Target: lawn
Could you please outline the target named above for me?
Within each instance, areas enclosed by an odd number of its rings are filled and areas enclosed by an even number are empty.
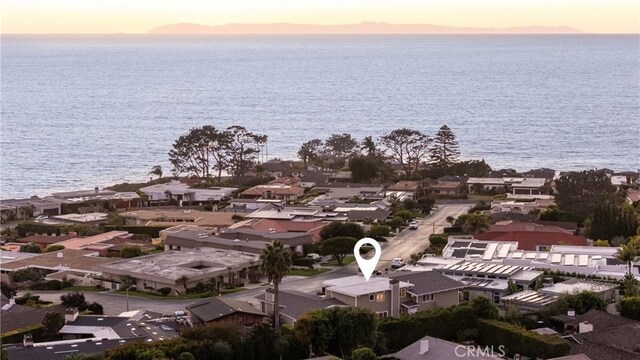
[[[137,291],[129,291],[129,296],[146,298],[150,299],[165,300],[172,300],[191,299],[195,299],[211,297],[213,294],[212,292],[198,293],[174,296],[166,296],[158,295],[150,293]],[[117,294],[126,295],[126,290],[118,290],[113,292],[113,293]]]
[[[289,273],[288,275],[293,276],[312,276],[329,271],[332,269],[326,268],[315,268],[313,269],[292,269]]]
[[[351,255],[344,258],[342,264],[338,264],[336,260],[334,260],[324,263],[322,263],[322,265],[327,266],[345,266],[350,264],[354,262],[355,261],[355,257],[352,255]]]
[[[108,289],[100,288],[99,288],[95,286],[73,286],[62,289],[62,291],[75,292],[96,292],[105,291]]]

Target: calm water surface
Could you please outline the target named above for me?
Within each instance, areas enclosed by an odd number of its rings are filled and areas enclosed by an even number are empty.
[[[495,167],[510,167],[522,170],[544,166],[559,169],[607,167],[621,171],[640,168],[640,50],[637,36],[578,36],[394,36],[154,37],[150,36],[2,37],[0,197],[7,198],[106,185],[127,180],[143,180],[153,164],[161,164],[169,172],[167,153],[174,139],[191,127],[211,124],[221,128],[238,123],[269,136],[269,156],[293,158],[302,141],[339,132],[349,132],[360,139],[367,135],[377,136],[399,127],[412,127],[432,134],[443,124],[448,124],[458,136],[464,158],[484,158]]]

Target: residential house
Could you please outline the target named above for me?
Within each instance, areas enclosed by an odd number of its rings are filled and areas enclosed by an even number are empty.
[[[615,284],[575,278],[571,278],[566,281],[545,286],[537,290],[527,290],[519,292],[503,297],[501,300],[505,306],[515,306],[521,313],[538,312],[547,308],[558,300],[560,296],[575,294],[585,291],[589,291],[594,293],[607,303],[611,303],[617,299],[617,291],[618,285]]]
[[[163,231],[163,243],[166,251],[178,250],[179,251],[196,251],[199,249],[206,248],[224,250],[232,250],[238,252],[253,254],[261,254],[263,250],[271,241],[264,239],[255,238],[251,239],[247,238],[241,240],[237,238],[221,237],[213,235],[203,230],[199,231],[196,229],[178,229],[175,231],[168,229]],[[287,249],[290,247],[285,244]]]
[[[210,227],[218,227],[218,228],[230,226],[236,222],[233,218],[235,214],[226,212],[201,211],[197,210],[169,209],[155,209],[153,210],[139,210],[121,213],[120,215],[125,221],[126,225],[149,226],[172,226],[178,224],[187,224]]]
[[[275,199],[282,200],[286,202],[292,202],[297,200],[299,196],[304,195],[304,188],[298,186],[280,185],[258,185],[246,190],[239,194],[239,197],[243,199]]]
[[[465,288],[465,284],[433,271],[400,271],[390,275],[391,278],[414,285],[405,290],[412,300],[401,302],[400,312],[410,314],[431,309],[437,307],[447,307],[459,304],[460,296],[461,291]]]
[[[280,290],[279,295],[280,313],[281,323],[286,325],[293,326],[298,319],[308,312],[315,310],[324,309],[339,306],[347,306],[338,299],[322,296],[314,295],[292,290]],[[260,303],[260,308],[263,313],[272,315],[274,308],[274,292],[273,288],[267,288],[264,294],[255,297]]]
[[[265,313],[259,310],[249,303],[241,301],[220,297],[212,297],[193,304],[185,306],[186,312],[190,317],[192,323],[196,325],[201,324],[228,322],[236,324],[246,329],[250,329],[255,325],[264,322],[268,316]]]
[[[273,204],[275,206],[282,207],[286,204],[281,200],[275,199],[231,199],[228,206],[220,210],[220,211],[236,213],[250,213],[259,209],[269,204]]]
[[[236,223],[227,229],[232,230],[249,229],[266,233],[276,234],[293,233],[300,235],[307,234],[313,242],[320,240],[320,232],[328,223],[319,218],[306,220],[289,220],[258,218],[256,219],[249,219]]]
[[[102,273],[102,278],[117,280],[124,276],[131,276],[135,281],[135,285],[138,289],[157,290],[161,288],[170,288],[172,293],[184,293],[186,284],[187,288],[195,286],[200,281],[208,281],[212,279],[220,279],[229,284],[239,284],[248,280],[248,270],[259,266],[260,260],[257,254],[240,251],[219,249],[205,247],[196,249],[177,251],[170,251],[112,262],[95,267]],[[186,283],[182,283],[182,279],[186,279]]]
[[[0,302],[2,307],[0,311],[0,326],[3,334],[25,328],[29,328],[41,324],[46,313],[51,312],[55,312],[63,314],[65,309],[63,305],[54,305],[43,308],[35,308],[16,304],[14,299],[9,299],[2,293]]]
[[[32,209],[32,216],[49,215],[57,215],[61,214],[61,205],[59,202],[46,200],[38,198],[29,198],[27,199],[10,199],[0,200],[1,219],[4,221],[14,219],[22,219],[28,216],[27,215],[25,208],[28,207]]]
[[[457,181],[447,181],[433,180],[429,182],[429,191],[433,194],[437,196],[456,196],[461,194],[462,187],[461,182]]]
[[[39,343],[33,343],[32,338],[30,337],[25,338],[24,344],[13,344],[5,346],[9,360],[61,360],[68,359],[71,354],[95,355],[104,353],[109,350],[117,348],[126,344],[132,344],[145,341],[145,337],[131,337],[123,339],[101,340],[103,339],[83,339],[71,341],[59,341]]]
[[[71,209],[76,212],[81,207],[93,208],[97,212],[102,210],[98,208],[106,209],[111,208],[119,209],[136,207],[140,206],[142,199],[136,192],[118,192],[96,187],[92,190],[84,190],[54,193],[50,196],[43,198],[48,201],[59,203],[63,209]]]
[[[346,183],[344,184],[333,184],[316,188],[317,191],[322,192],[334,199],[340,201],[349,201],[354,199],[358,199],[364,201],[370,201],[383,200],[385,196],[384,186],[377,184],[352,184]]]
[[[478,351],[468,351],[466,346],[429,336],[426,336],[421,339],[409,345],[403,349],[393,354],[388,355],[390,358],[400,360],[449,360],[453,359],[468,360],[494,360],[498,358],[497,355],[500,355],[497,348],[494,355],[484,355],[485,351],[481,353]]]
[[[554,316],[553,321],[558,322],[564,329],[564,338],[569,341],[571,347],[570,354],[584,354],[591,359],[634,360],[640,359],[638,339],[640,339],[640,322],[596,310],[591,310],[581,315],[574,314]]]
[[[520,249],[518,242],[487,241],[451,236],[443,250],[443,261],[458,263],[462,260],[477,261],[492,263],[501,263],[507,265],[515,265],[539,269],[594,276],[606,278],[611,277],[617,279],[623,279],[628,270],[627,264],[618,260],[616,256],[618,248],[608,247],[553,245],[549,249],[531,250]],[[634,263],[631,270],[633,275],[640,279],[639,264]],[[421,264],[429,259],[425,258],[417,262]]]
[[[301,178],[301,187],[308,189],[308,188],[312,188],[318,186],[323,186],[327,185],[329,181],[330,173],[325,172],[321,171],[316,171],[314,172],[308,172],[303,176]]]
[[[493,190],[498,193],[510,192],[513,195],[524,195],[528,196],[543,195],[543,188],[547,183],[547,179],[543,178],[506,177],[496,178],[484,178],[470,177],[467,181],[467,185],[470,193],[480,193]]]
[[[557,230],[562,228],[551,229],[548,226],[535,224],[526,224],[521,230],[509,231],[495,231],[500,228],[494,226],[493,230],[478,234],[474,237],[479,240],[493,241],[496,242],[502,241],[507,242],[518,242],[518,249],[532,251],[549,250],[553,245],[559,245],[588,246],[588,241],[583,235],[574,235],[561,230]]]
[[[411,304],[413,299],[408,290],[413,284],[399,280],[382,277],[372,277],[368,281],[361,275],[352,276],[329,280],[324,281],[323,286],[324,292],[327,297],[334,298],[351,307],[362,307],[370,310],[381,317],[399,317],[401,310],[401,304],[407,302]]]
[[[301,181],[300,178],[289,176],[281,176],[269,182],[269,185],[277,185],[296,186],[300,186]]]
[[[488,298],[498,305],[501,301],[501,298],[509,294],[511,291],[509,284],[511,282],[520,290],[529,288],[534,284],[537,279],[542,277],[543,271],[536,271],[526,267],[496,263],[468,261],[455,264],[432,269],[443,274],[466,285],[464,293],[464,299],[469,300],[480,296]]]
[[[15,243],[26,244],[36,244],[44,251],[48,246],[56,244],[73,238],[78,235],[75,233],[71,233],[67,235],[58,235],[60,236],[52,235],[33,235],[18,239],[14,240]]]
[[[586,291],[592,292],[601,298],[605,303],[612,303],[618,299],[618,291],[619,285],[613,283],[575,278],[571,278],[563,282],[556,283],[550,286],[544,287],[538,290],[539,292],[549,294],[557,295],[559,296],[563,294],[574,294]]]
[[[418,192],[422,190],[424,186],[422,181],[410,181],[404,180],[406,181],[400,181],[390,186],[385,189],[389,192],[393,192],[397,193],[399,192],[404,193],[412,198],[416,198]]]
[[[199,188],[195,188],[179,181],[173,180],[167,183],[157,184],[141,188],[140,191],[147,195],[149,203],[153,203],[166,202],[173,199],[181,202],[186,201],[192,203],[196,202],[201,204],[219,202],[220,200],[232,198],[237,188],[221,187]]]
[[[88,278],[98,276],[102,273],[98,269],[99,265],[110,263],[119,260],[118,258],[109,258],[99,257],[97,251],[65,249],[63,250],[15,259],[11,261],[5,261],[5,254],[3,251],[3,260],[0,266],[1,280],[7,282],[12,283],[12,275],[15,271],[28,268],[34,268],[43,270],[47,274],[55,273],[63,271],[74,271],[82,274]],[[108,288],[113,284],[108,282],[99,284]]]

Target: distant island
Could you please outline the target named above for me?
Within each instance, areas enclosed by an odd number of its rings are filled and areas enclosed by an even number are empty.
[[[164,25],[151,29],[147,34],[272,34],[579,34],[584,32],[574,28],[563,26],[535,26],[500,28],[486,28],[458,27],[424,24],[391,24],[383,22],[363,22],[358,24],[332,25],[296,24],[285,23],[267,24],[229,24],[214,26],[186,23]]]

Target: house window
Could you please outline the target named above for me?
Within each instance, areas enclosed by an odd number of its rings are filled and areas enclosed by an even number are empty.
[[[385,293],[383,292],[379,292],[375,294],[375,298],[376,302],[383,302],[385,299]]]
[[[370,301],[374,301],[375,299],[375,294],[369,294],[369,299]]]
[[[496,292],[494,292],[493,295],[493,299],[494,303],[498,304],[499,302],[500,304],[500,293]]]
[[[422,302],[434,301],[434,294],[432,293],[430,294],[426,294],[422,295]]]
[[[406,289],[402,288],[404,289],[400,289],[399,294],[400,297],[405,297],[407,293]]]
[[[381,311],[383,312],[379,312],[375,313],[379,316],[377,317],[383,318],[388,316],[388,312],[386,311]]]

